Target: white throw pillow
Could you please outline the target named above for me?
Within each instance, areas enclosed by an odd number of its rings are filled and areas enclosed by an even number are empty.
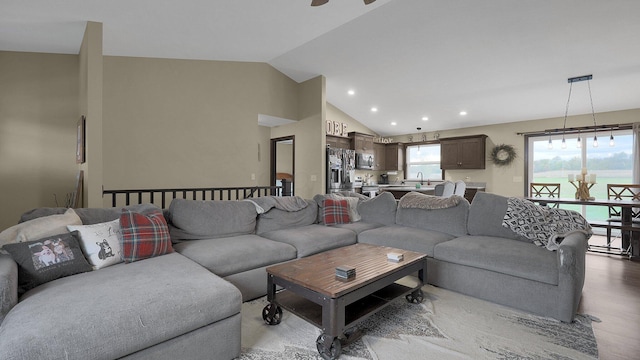
[[[6,244],[30,241],[67,232],[67,225],[82,225],[82,221],[73,209],[69,208],[64,214],[51,215],[33,219],[13,226],[5,230],[0,233],[0,247]]]
[[[98,269],[116,264],[122,262],[122,251],[119,239],[121,229],[119,219],[113,221],[89,225],[71,226],[67,227],[70,232],[77,231],[80,245],[87,259],[94,269]]]
[[[347,201],[348,202],[348,206],[349,214],[351,222],[356,222],[361,220],[361,217],[357,209],[359,199],[355,197],[344,197]]]

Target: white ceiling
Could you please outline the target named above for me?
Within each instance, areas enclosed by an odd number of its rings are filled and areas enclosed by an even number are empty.
[[[59,0],[0,0],[0,50],[64,53],[78,53],[86,21],[102,22],[104,55],[267,62],[298,82],[323,74],[327,79],[327,100],[381,135],[385,136],[427,131],[563,116],[569,89],[566,78],[593,73],[591,87],[595,112],[640,108],[640,1],[636,0],[380,0],[365,6],[362,0],[332,0],[320,7],[309,7],[311,0]],[[569,115],[591,113],[586,82],[574,83]],[[355,90],[355,96],[346,95],[349,89]],[[380,110],[376,113],[369,111],[374,105]],[[461,110],[467,111],[469,115],[459,116]]]

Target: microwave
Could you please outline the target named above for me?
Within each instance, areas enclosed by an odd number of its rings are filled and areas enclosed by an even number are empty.
[[[358,153],[356,155],[356,169],[368,170],[372,170],[374,166],[374,154]]]

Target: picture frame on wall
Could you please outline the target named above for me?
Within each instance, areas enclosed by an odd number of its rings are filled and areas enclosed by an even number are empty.
[[[85,162],[85,140],[86,116],[82,115],[77,124],[77,135],[76,158],[76,163],[81,164]]]

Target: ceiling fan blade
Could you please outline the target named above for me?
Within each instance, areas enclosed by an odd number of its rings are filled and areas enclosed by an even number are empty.
[[[364,4],[367,5],[372,3],[376,1],[374,0],[364,0]]]
[[[312,0],[311,5],[312,6],[318,6],[326,4],[329,0]]]

